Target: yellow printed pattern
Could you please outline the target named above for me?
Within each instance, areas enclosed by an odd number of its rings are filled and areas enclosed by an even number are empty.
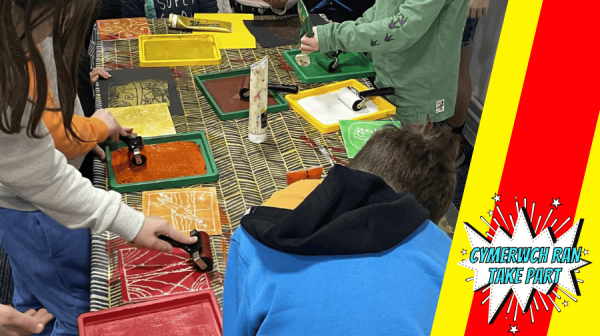
[[[144,192],[142,197],[143,209],[143,213],[148,216],[160,217],[166,220],[174,227],[188,237],[190,231],[194,230],[203,231],[210,235],[219,235],[222,233],[219,209],[216,190],[213,186],[208,188],[176,189]]]
[[[115,108],[110,108],[110,112],[117,120],[121,126],[133,128],[134,132],[143,137],[151,137],[165,135],[176,134],[175,128],[167,103],[160,104],[143,105]]]

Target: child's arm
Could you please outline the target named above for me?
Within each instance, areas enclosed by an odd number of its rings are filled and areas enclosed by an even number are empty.
[[[122,202],[120,193],[112,191],[107,192],[93,187],[90,181],[82,177],[80,173],[72,166],[68,164],[65,156],[55,149],[51,136],[44,136],[40,139],[29,138],[24,130],[17,134],[6,134],[0,131],[0,183],[21,198],[33,204],[38,209],[68,228],[75,229],[91,227],[93,233],[99,233],[108,230],[120,235],[126,240],[131,241],[138,235],[144,222],[144,215],[134,210]],[[44,135],[49,133],[44,124],[40,123],[35,133]],[[26,108],[30,111],[32,106],[29,102]],[[29,118],[28,111],[24,118]]]
[[[423,36],[437,17],[445,4],[446,0],[426,0],[422,1],[408,0],[400,6],[398,14],[385,19],[366,23],[348,21],[340,24],[334,23],[317,27],[317,36],[321,53],[337,50],[341,50],[349,52],[367,52],[390,53],[399,52],[408,48]],[[367,14],[371,15],[375,14],[372,7]]]
[[[106,140],[109,135],[109,130],[106,124],[101,120],[97,118],[88,118],[78,115],[74,115],[71,122],[73,126],[73,129],[82,141],[80,141],[73,137],[68,137],[63,122],[63,117],[61,111],[51,111],[57,107],[53,98],[52,90],[48,90],[46,101],[46,110],[42,117],[42,121],[50,133],[55,143],[55,148],[65,155],[69,160],[86,154],[92,150],[98,143]],[[31,62],[28,64],[31,83],[35,83],[34,70]],[[31,98],[36,96],[35,85],[31,85],[29,93]],[[51,86],[49,80],[47,85]]]
[[[109,136],[109,132],[108,128],[104,122],[97,118],[87,118],[82,116],[74,115],[72,121],[73,128],[82,141],[80,141],[73,137],[68,137],[63,124],[62,112],[58,112],[46,111],[43,116],[42,120],[53,138],[55,144],[55,148],[65,155],[67,159],[72,159],[86,154],[92,150],[97,144],[106,140]]]

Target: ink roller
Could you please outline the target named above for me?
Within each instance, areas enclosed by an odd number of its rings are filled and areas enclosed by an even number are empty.
[[[128,146],[131,157],[131,165],[135,167],[144,167],[147,161],[147,157],[141,154],[141,149],[143,148],[144,144],[141,136],[132,136],[134,135],[128,137],[120,136],[120,140],[124,142]]]
[[[332,73],[336,71],[339,67],[339,55],[344,51],[338,50],[340,51],[336,51],[325,53],[326,57],[320,57],[316,58],[318,64],[320,65],[329,72]]]
[[[276,84],[268,84],[268,90],[271,91],[291,93],[297,94],[299,90],[298,86],[294,85]],[[249,90],[250,82],[250,76],[245,76],[242,83],[241,88],[239,92],[240,99],[243,100],[248,101],[250,97],[250,88]]]
[[[198,238],[197,242],[193,244],[183,244],[178,242],[167,236],[161,235],[158,238],[169,243],[175,248],[179,248],[184,250],[190,255],[198,269],[202,272],[210,272],[213,268],[213,258],[211,250],[210,239],[209,235],[205,232],[200,232],[194,229],[190,233],[190,237],[194,236]]]
[[[338,99],[343,103],[349,108],[356,112],[360,111],[365,107],[368,100],[365,98],[369,97],[391,95],[395,94],[395,89],[391,87],[385,88],[376,89],[368,90],[360,92],[354,87],[350,86],[342,89],[338,92]]]

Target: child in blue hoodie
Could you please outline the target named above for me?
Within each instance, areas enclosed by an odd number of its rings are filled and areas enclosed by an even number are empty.
[[[447,127],[433,131],[425,131],[423,127],[405,126],[404,131],[394,127],[377,131],[348,167],[334,166],[323,181],[314,180],[300,181],[277,193],[261,207],[254,208],[241,220],[241,227],[233,234],[226,271],[223,309],[224,321],[224,335],[429,335],[433,321],[451,242],[448,236],[434,224],[442,218],[450,203],[456,179],[455,159],[458,148],[458,137]]]

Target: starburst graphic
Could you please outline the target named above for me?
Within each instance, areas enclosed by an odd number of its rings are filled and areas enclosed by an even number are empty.
[[[467,250],[463,249],[462,249],[461,253],[462,255],[466,255],[467,254]]]
[[[511,328],[509,329],[511,330],[507,331],[513,333],[514,336],[516,333],[517,332],[521,332],[517,329],[517,325],[513,326],[514,325],[510,325]]]
[[[464,223],[472,248],[468,259],[463,260],[458,264],[475,271],[474,277],[467,278],[466,281],[473,281],[473,290],[490,293],[482,303],[489,303],[488,323],[493,323],[503,306],[508,303],[507,314],[512,309],[514,300],[515,322],[519,306],[524,315],[528,310],[534,324],[534,310],[529,308],[533,306],[539,311],[538,301],[542,303],[545,309],[549,310],[548,300],[559,313],[561,310],[550,295],[554,294],[555,298],[561,299],[559,291],[576,303],[578,301],[568,292],[580,295],[578,284],[584,281],[575,277],[581,268],[591,263],[581,258],[585,253],[582,248],[576,246],[583,222],[583,218],[574,224],[557,238],[556,234],[570,221],[570,217],[559,226],[555,227],[558,217],[550,226],[546,225],[557,206],[552,207],[541,227],[543,215],[539,215],[536,225],[532,221],[535,209],[535,203],[531,204],[531,213],[527,209],[527,198],[521,208],[516,200],[516,206],[519,215],[516,221],[509,214],[510,224],[506,220],[499,206],[496,206],[497,214],[502,220],[492,219],[496,226],[492,226],[483,216],[479,217],[489,228],[485,235],[477,231],[469,223]],[[564,299],[563,308],[569,305]]]
[[[494,197],[492,199],[496,202],[501,202],[500,198],[501,196],[502,195],[498,195],[497,192]]]

